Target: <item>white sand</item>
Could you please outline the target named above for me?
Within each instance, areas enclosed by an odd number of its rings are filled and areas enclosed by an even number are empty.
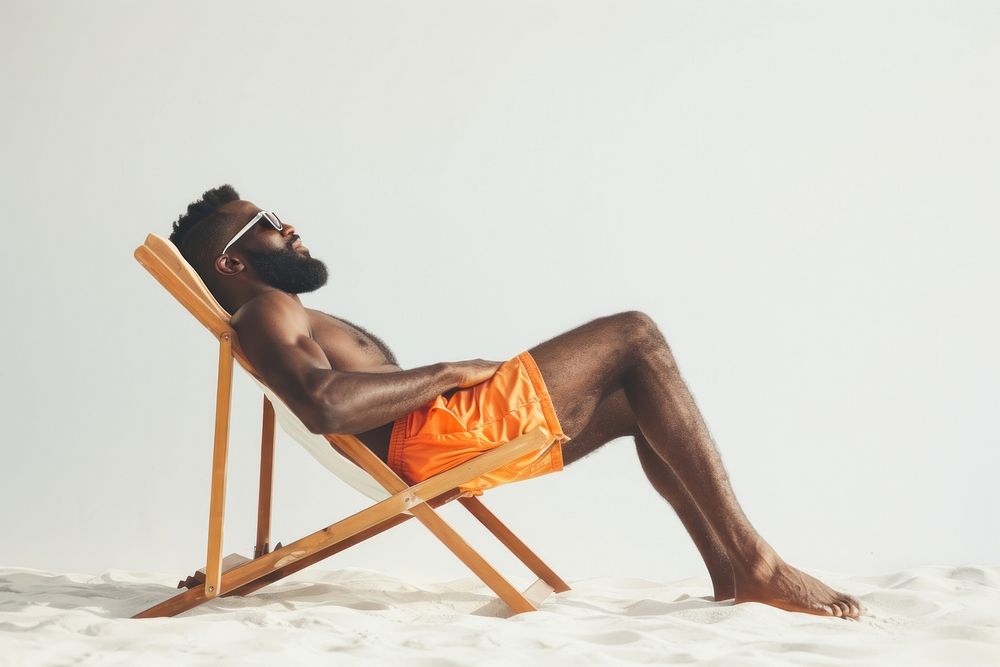
[[[0,568],[0,665],[136,665],[221,664],[225,665],[330,664],[337,659],[372,665],[604,665],[628,663],[696,663],[708,665],[1000,665],[1000,567],[917,567],[879,576],[847,576],[809,569],[809,573],[859,598],[869,613],[856,621],[785,612],[759,603],[712,602],[707,577],[665,583],[623,578],[599,578],[571,581],[572,591],[547,598],[541,611],[503,619],[488,590],[472,578],[431,586],[415,586],[378,572],[354,569],[331,572],[307,570],[244,598],[228,598],[207,603],[176,618],[132,620],[127,617],[175,593],[176,577],[110,571],[96,577],[20,568]]]

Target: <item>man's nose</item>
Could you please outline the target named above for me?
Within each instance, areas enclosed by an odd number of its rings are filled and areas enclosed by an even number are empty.
[[[283,224],[282,227],[281,233],[285,238],[295,233],[295,229],[292,225],[288,224]]]

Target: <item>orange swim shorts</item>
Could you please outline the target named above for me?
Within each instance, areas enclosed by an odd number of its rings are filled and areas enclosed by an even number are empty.
[[[530,453],[459,487],[460,491],[481,495],[483,490],[514,481],[526,479],[561,470],[563,466],[561,444],[569,439],[563,432],[541,374],[532,356],[526,351],[502,363],[491,378],[474,386],[459,389],[449,396],[441,394],[425,405],[397,419],[392,427],[388,455],[388,465],[405,480],[412,484],[428,478],[509,441],[537,427],[544,427],[555,439],[552,445],[540,453]]]

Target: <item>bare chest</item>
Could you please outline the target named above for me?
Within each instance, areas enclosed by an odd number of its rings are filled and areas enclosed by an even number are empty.
[[[313,309],[307,309],[313,338],[325,353],[332,367],[339,370],[353,372],[388,372],[401,370],[393,353],[383,341],[361,327],[347,321]]]

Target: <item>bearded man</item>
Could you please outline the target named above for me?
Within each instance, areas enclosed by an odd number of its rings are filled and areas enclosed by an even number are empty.
[[[555,442],[542,456],[532,454],[459,488],[477,494],[494,486],[561,470],[615,439],[632,437],[641,465],[653,488],[673,507],[703,557],[713,584],[715,599],[764,603],[790,611],[857,619],[863,610],[859,602],[785,562],[749,522],[736,499],[719,454],[664,336],[651,318],[640,311],[621,312],[593,320],[500,362],[480,359],[437,363],[404,370],[388,347],[377,336],[343,319],[302,305],[299,294],[320,289],[329,277],[325,263],[313,257],[290,223],[242,198],[229,184],[209,190],[174,223],[171,239],[230,316],[246,357],[268,385],[313,433],[352,433],[409,483],[416,483],[539,426],[548,430]]]

